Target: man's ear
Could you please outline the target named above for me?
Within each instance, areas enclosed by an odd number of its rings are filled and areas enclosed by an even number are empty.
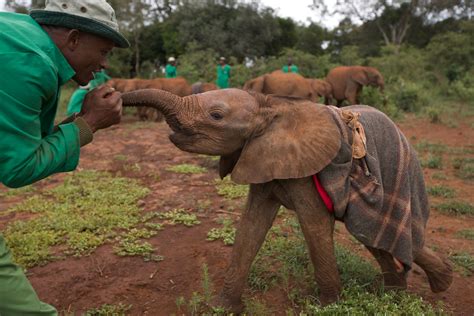
[[[74,51],[78,47],[80,38],[81,37],[81,33],[79,30],[75,29],[71,29],[66,35],[66,42],[65,44],[67,48],[71,51]]]
[[[267,103],[263,110],[272,112],[271,122],[265,122],[265,127],[248,140],[234,166],[231,175],[234,182],[243,184],[268,182],[274,179],[285,179],[306,177],[318,173],[334,159],[341,146],[340,131],[328,109],[324,106],[313,103],[309,101],[289,98],[277,98],[268,96],[263,99]]]

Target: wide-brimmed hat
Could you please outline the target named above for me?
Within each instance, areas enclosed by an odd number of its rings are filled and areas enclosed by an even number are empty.
[[[173,57],[169,57],[168,60],[168,62],[174,62],[175,60],[175,58]]]
[[[112,40],[117,47],[125,48],[130,46],[128,41],[119,31],[114,9],[104,0],[79,0],[75,1],[59,0],[46,0],[46,5],[44,9],[38,9],[30,11],[30,16],[40,24],[59,26],[79,30]]]

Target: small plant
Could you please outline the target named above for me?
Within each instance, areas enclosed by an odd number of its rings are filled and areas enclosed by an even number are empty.
[[[158,217],[162,219],[166,219],[168,223],[172,225],[181,224],[190,227],[200,223],[200,222],[195,214],[191,214],[187,212],[183,209],[176,209],[171,211],[163,213],[158,213]]]
[[[428,159],[423,159],[421,163],[422,167],[426,167],[432,169],[442,169],[442,157],[437,155],[433,155],[430,153],[427,158]]]
[[[455,235],[460,238],[462,238],[470,240],[474,240],[474,230],[472,229],[467,229],[463,230],[457,231]]]
[[[117,255],[122,256],[142,256],[148,261],[152,260],[152,258],[158,259],[158,261],[163,260],[159,257],[153,257],[154,247],[149,243],[139,239],[145,238],[149,238],[156,235],[156,231],[145,229],[140,229],[134,228],[124,233],[117,238],[118,244],[114,246],[114,251]]]
[[[170,167],[169,167],[165,170],[177,173],[192,174],[204,173],[207,172],[207,169],[203,167],[195,165],[189,164],[179,164],[181,165],[177,165]]]
[[[440,109],[432,106],[430,106],[425,109],[425,112],[430,120],[430,122],[435,124],[440,123],[441,123],[441,116],[440,118],[441,113]]]
[[[446,145],[439,143],[432,143],[428,141],[424,140],[422,140],[419,142],[414,146],[417,151],[422,152],[426,152],[435,153],[439,154],[447,151],[448,149]]]
[[[115,160],[120,161],[127,161],[127,159],[128,159],[126,155],[120,154],[116,155],[114,157]]]
[[[228,199],[234,199],[247,196],[248,192],[248,185],[238,185],[231,181],[229,177],[225,177],[224,179],[220,180],[221,179],[216,179],[215,181],[218,194]]]
[[[211,241],[222,239],[222,240],[225,245],[233,245],[235,237],[236,228],[233,227],[233,223],[232,220],[228,219],[223,221],[223,227],[221,228],[213,228],[208,232],[206,240]]]
[[[473,274],[474,270],[474,257],[468,253],[466,252],[462,252],[458,253],[455,253],[449,256],[450,260],[454,262],[464,276],[470,276]]]
[[[437,185],[435,186],[429,187],[427,190],[428,194],[435,196],[447,198],[451,198],[455,196],[455,190],[446,186],[441,185]]]
[[[448,178],[445,173],[441,172],[434,172],[432,175],[432,179],[439,180],[447,180]]]
[[[105,304],[97,308],[89,309],[91,310],[86,311],[84,315],[87,316],[119,316],[126,315],[128,311],[132,308],[132,305],[127,305],[120,303],[116,305]]]
[[[470,179],[470,180],[474,179],[474,158],[455,158],[452,163],[453,167],[456,170],[455,175],[463,179]]]
[[[444,213],[458,215],[474,215],[474,205],[471,204],[467,202],[459,201],[449,201],[451,202],[442,203],[435,206],[435,208]]]

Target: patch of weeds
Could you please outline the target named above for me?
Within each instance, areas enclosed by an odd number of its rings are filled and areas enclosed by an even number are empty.
[[[245,310],[248,315],[272,315],[276,312],[273,311],[262,302],[254,298],[250,298],[252,299],[244,299]]]
[[[136,172],[140,172],[141,171],[141,167],[139,163],[135,163],[131,164],[127,164],[123,165],[123,169],[126,171]]]
[[[109,304],[105,304],[97,308],[89,309],[91,310],[86,311],[84,315],[87,316],[119,316],[126,315],[128,311],[132,308],[132,305],[127,305],[120,303],[116,305]]]
[[[10,188],[5,191],[0,191],[0,197],[11,197],[18,196],[26,194],[35,192],[36,190],[35,186],[33,185],[29,185],[19,188]]]
[[[216,179],[215,181],[217,192],[219,195],[223,196],[227,199],[234,199],[243,197],[247,196],[249,188],[249,186],[247,185],[242,185],[236,184],[229,178],[231,177],[225,177],[224,179],[220,180],[221,179]]]
[[[212,228],[207,234],[207,239],[205,240],[212,241],[222,239],[223,243],[226,245],[233,245],[235,237],[236,229],[233,225],[233,223],[231,219],[224,219],[222,223],[223,227],[221,228]]]
[[[115,160],[120,161],[127,161],[128,159],[128,157],[127,156],[122,154],[117,154],[119,155],[115,155],[114,158]]]
[[[439,154],[447,151],[447,146],[443,144],[439,143],[432,143],[428,141],[424,140],[422,140],[415,145],[414,144],[415,149],[420,152],[424,152],[437,153]]]
[[[451,201],[443,203],[442,203],[435,206],[436,209],[443,213],[451,214],[456,215],[470,215],[470,216],[474,215],[474,205],[471,204],[467,202],[459,201]]]
[[[118,244],[114,246],[114,251],[117,255],[122,256],[142,256],[148,261],[152,260],[152,258],[157,258],[159,262],[162,260],[162,256],[153,256],[154,248],[150,243],[139,239],[149,238],[157,234],[157,231],[153,230],[149,230],[145,228],[132,228],[132,229],[122,234],[117,238]]]
[[[442,169],[442,157],[438,155],[435,155],[429,154],[427,158],[426,159],[422,159],[421,163],[422,167],[426,167],[432,169]]]
[[[197,208],[199,211],[203,211],[207,209],[212,205],[212,201],[210,199],[207,199],[203,200],[198,200],[197,203]]]
[[[442,180],[447,180],[448,178],[445,173],[441,172],[437,172],[433,173],[431,177],[433,178],[431,179]]]
[[[474,158],[455,158],[452,163],[453,167],[456,171],[455,172],[456,176],[457,176],[463,179],[470,179],[470,180],[474,179]]]
[[[454,262],[460,271],[462,275],[466,276],[470,276],[473,274],[474,270],[474,257],[468,253],[466,252],[458,252],[460,253],[455,253],[449,256],[449,259]]]
[[[190,227],[200,223],[200,222],[195,214],[191,214],[183,209],[175,209],[173,210],[168,212],[162,213],[158,213],[157,216],[161,219],[165,219],[167,223],[172,225],[181,224]]]
[[[222,307],[212,306],[211,302],[213,294],[213,284],[208,272],[208,268],[206,264],[203,264],[202,271],[202,292],[194,292],[188,302],[184,297],[178,297],[175,302],[179,312],[184,314],[183,307],[187,309],[187,315],[211,315],[215,316],[222,315],[228,315]]]
[[[177,173],[192,174],[204,173],[207,172],[207,169],[203,167],[191,164],[179,164],[181,165],[177,165],[169,167],[165,170]]]
[[[367,292],[364,287],[356,285],[345,286],[342,294],[343,300],[324,307],[320,306],[316,299],[306,298],[303,303],[302,314],[311,315],[441,315],[446,314],[441,306],[435,307],[432,306],[421,298],[407,293],[403,291],[397,292],[389,292],[376,294]]]
[[[33,219],[22,221],[16,221],[9,223],[5,230],[4,235],[17,263],[24,267],[31,267],[54,259],[52,246],[66,245],[64,253],[79,256],[91,253],[99,246],[117,235],[118,229],[130,229],[139,223],[141,210],[137,202],[148,194],[149,190],[139,184],[136,180],[111,176],[107,173],[89,170],[73,173],[65,178],[63,183],[54,188],[46,190],[14,206],[11,210],[17,212],[37,213]]]
[[[431,123],[438,124],[436,123],[441,123],[441,113],[440,109],[432,106],[431,106],[424,108],[424,111],[430,120]]]
[[[456,232],[455,236],[461,238],[470,240],[474,240],[474,230],[472,229],[464,229],[466,230],[461,230],[457,232]]]
[[[448,198],[453,198],[455,195],[455,190],[449,187],[441,185],[434,185],[436,186],[428,187],[427,190],[428,194],[432,195],[433,196]]]
[[[213,156],[209,155],[199,154],[198,156],[206,159],[212,161],[218,161],[220,160],[220,156]]]

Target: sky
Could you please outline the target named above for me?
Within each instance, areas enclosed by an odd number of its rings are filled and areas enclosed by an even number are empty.
[[[307,25],[309,22],[311,20],[328,28],[332,28],[336,27],[340,19],[336,17],[331,17],[323,19],[319,17],[316,11],[310,9],[309,7],[313,2],[313,0],[260,0],[260,3],[265,6],[273,8],[278,16],[285,17],[289,17],[296,21]],[[5,0],[0,0],[0,11],[4,11]],[[337,0],[326,0],[326,4],[327,3],[335,2]]]

